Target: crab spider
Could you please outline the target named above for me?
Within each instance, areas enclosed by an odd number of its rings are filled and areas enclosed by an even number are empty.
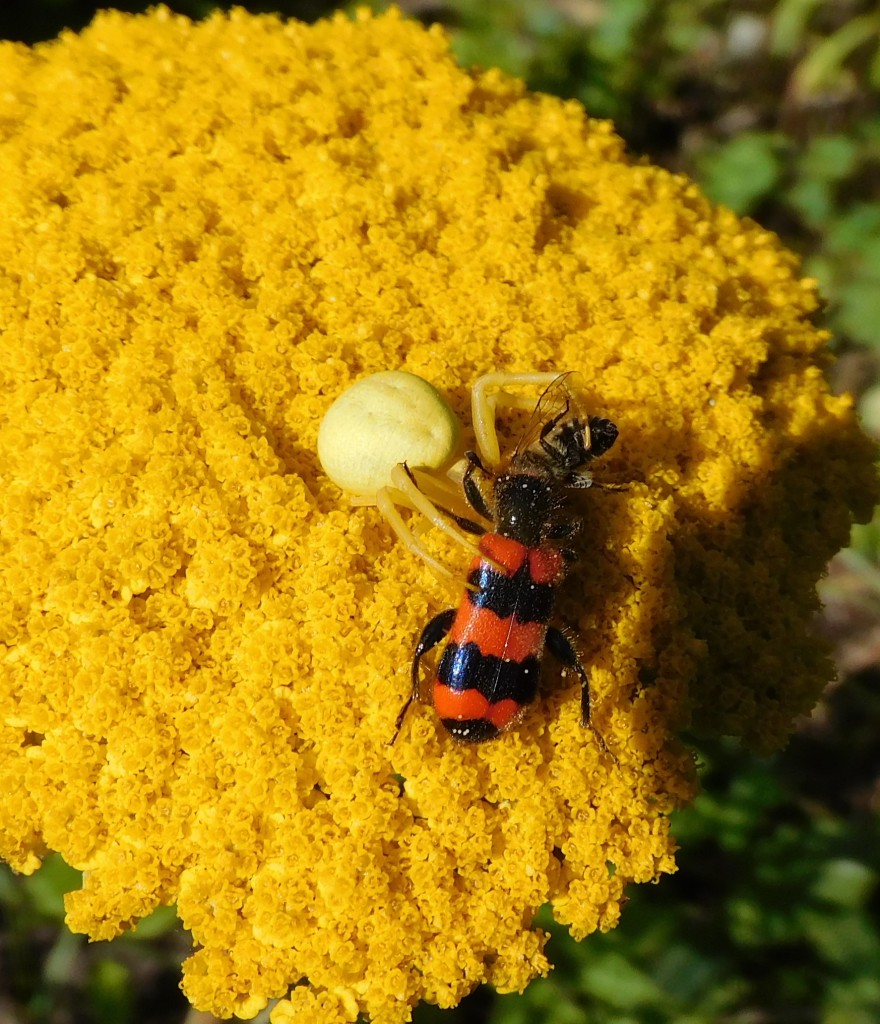
[[[474,476],[488,477],[503,465],[495,420],[498,408],[534,409],[534,399],[514,389],[548,387],[563,375],[553,372],[521,373],[495,372],[479,377],[472,389],[472,422],[477,450],[460,459],[458,422],[438,392],[419,378],[404,372],[388,372],[363,380],[339,398],[325,418],[319,437],[319,455],[328,475],[349,492],[353,506],[376,505],[402,544],[444,579],[458,581],[458,577],[428,552],[420,539],[425,525],[412,526],[401,514],[401,507],[416,511],[476,557],[480,551],[469,535],[491,529],[490,513]],[[535,442],[545,444],[542,434]]]

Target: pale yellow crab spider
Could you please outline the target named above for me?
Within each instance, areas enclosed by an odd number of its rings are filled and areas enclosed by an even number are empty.
[[[415,511],[474,555],[480,554],[476,544],[447,518],[450,514],[474,521],[480,518],[465,500],[460,486],[466,463],[462,457],[460,422],[438,391],[425,380],[404,371],[385,371],[360,380],[336,399],[323,419],[318,435],[318,454],[326,474],[347,493],[353,506],[376,505],[404,547],[427,563],[439,576],[459,582],[459,577],[431,555],[418,539],[425,526],[412,527],[400,514],[400,507]],[[518,373],[495,372],[480,377],[472,388],[472,419],[477,451],[484,465],[497,470],[501,460],[495,415],[498,407],[533,408],[534,398],[510,393],[508,389],[548,386],[559,373]]]

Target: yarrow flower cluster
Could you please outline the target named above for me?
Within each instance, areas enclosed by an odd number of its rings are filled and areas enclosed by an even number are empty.
[[[680,727],[737,734],[762,750],[779,745],[831,675],[823,646],[808,633],[818,575],[874,492],[870,453],[846,399],[830,396],[823,375],[825,335],[810,323],[816,292],[772,234],[708,203],[690,181],[628,158],[609,124],[590,120],[578,104],[534,94],[501,73],[457,68],[444,35],[392,14],[304,25],[235,12],[195,24],[160,7],[144,17],[102,13],[87,31],[35,47],[0,45],[0,477],[0,853],[19,872],[33,872],[50,849],[83,871],[83,886],[66,899],[70,928],[107,940],[163,904],[175,904],[198,949],[184,964],[184,989],[196,1007],[248,1018],[277,998],[271,1020],[404,1022],[419,999],[450,1007],[480,982],[515,991],[549,968],[533,918],[543,903],[578,937],[616,924],[626,886],[675,869],[666,814],[694,793],[693,760],[673,736]],[[320,418],[346,386],[371,372],[404,368],[436,384],[466,423],[470,384],[486,371],[578,370],[593,408],[621,429],[602,471],[628,490],[583,495],[583,560],[567,582],[559,612],[576,630],[595,694],[595,721],[616,761],[581,726],[574,682],[548,672],[545,693],[517,728],[490,745],[463,748],[439,730],[430,708],[415,708],[396,746],[387,744],[408,685],[414,637],[450,597],[425,566],[402,549],[374,508],[352,508],[317,466]],[[454,562],[462,553],[435,538],[436,551]]]

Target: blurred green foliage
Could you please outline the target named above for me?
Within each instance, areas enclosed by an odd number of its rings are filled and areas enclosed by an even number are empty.
[[[183,1019],[186,1006],[178,989],[180,959],[188,953],[188,942],[179,930],[174,908],[161,907],[115,943],[90,945],[83,936],[71,934],[64,926],[64,894],[81,885],[81,873],[68,866],[59,855],[48,855],[39,871],[28,877],[16,876],[4,865],[0,867],[0,1020],[37,1024],[64,1024],[83,1021],[113,1024],[137,1024],[154,1018],[164,1020]],[[17,1008],[15,1017],[3,1016],[5,1000]],[[177,1010],[169,1019],[169,1007]]]
[[[836,380],[859,396],[866,425],[880,437],[880,19],[874,0],[665,0],[405,0],[399,5],[416,18],[446,24],[461,63],[503,67],[538,89],[581,100],[593,116],[612,118],[633,152],[696,178],[711,197],[775,230],[804,257],[805,271],[819,280],[839,355]],[[857,661],[862,671],[832,692],[783,754],[764,762],[728,744],[700,748],[704,794],[672,823],[681,845],[678,874],[656,886],[634,888],[618,929],[576,945],[545,913],[542,922],[552,933],[549,952],[558,969],[520,996],[496,997],[481,989],[451,1013],[420,1007],[417,1024],[453,1020],[516,1024],[784,1024],[876,1024],[880,1019],[880,697],[877,689],[880,642],[873,639]],[[26,1024],[182,1021],[188,1012],[177,988],[179,963],[190,947],[166,907],[121,941],[92,945],[62,929],[62,894],[78,883],[78,874],[52,856],[36,876],[24,880],[0,869],[0,1018],[8,1006]],[[869,634],[880,633],[880,519],[854,531],[855,550],[847,552],[825,590],[844,608],[855,603]],[[0,36],[32,42],[87,25],[96,6],[85,0],[6,0],[0,4]],[[245,8],[312,20],[339,6],[327,0],[242,3]],[[197,19],[216,6],[205,0],[173,0],[167,6]],[[846,664],[846,614],[836,634]],[[145,10],[148,2],[120,3],[120,10]]]

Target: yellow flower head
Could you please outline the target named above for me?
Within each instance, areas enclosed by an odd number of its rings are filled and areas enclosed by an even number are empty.
[[[32,872],[49,849],[85,872],[83,888],[67,898],[70,927],[106,939],[173,901],[198,948],[185,965],[184,989],[197,1007],[248,1017],[279,996],[272,1021],[403,1021],[420,998],[449,1007],[481,981],[514,991],[549,968],[532,918],[546,901],[578,937],[616,923],[626,885],[674,870],[666,813],[694,792],[692,760],[672,736],[681,727],[738,734],[761,749],[778,745],[830,676],[823,646],[808,633],[818,575],[874,492],[870,449],[856,428],[848,399],[831,397],[822,375],[824,335],[809,322],[816,294],[774,235],[709,204],[690,181],[628,158],[609,124],[589,120],[578,104],[534,94],[498,72],[466,73],[452,61],[444,34],[390,15],[305,25],[235,12],[196,25],[161,8],[142,18],[106,12],[86,31],[40,47],[0,46],[0,445],[0,665],[0,852],[19,871]],[[629,490],[583,493],[581,561],[565,585],[559,613],[576,631],[595,695],[595,720],[617,763],[580,726],[576,686],[547,665],[544,694],[515,729],[483,747],[461,747],[438,729],[432,709],[415,706],[395,747],[388,747],[420,627],[455,599],[396,540],[374,508],[352,508],[317,465],[318,424],[336,397],[357,378],[402,368],[434,383],[466,425],[470,385],[488,370],[580,372],[591,410],[616,422],[621,435],[600,473]],[[460,564],[460,550],[429,536],[438,554]]]

